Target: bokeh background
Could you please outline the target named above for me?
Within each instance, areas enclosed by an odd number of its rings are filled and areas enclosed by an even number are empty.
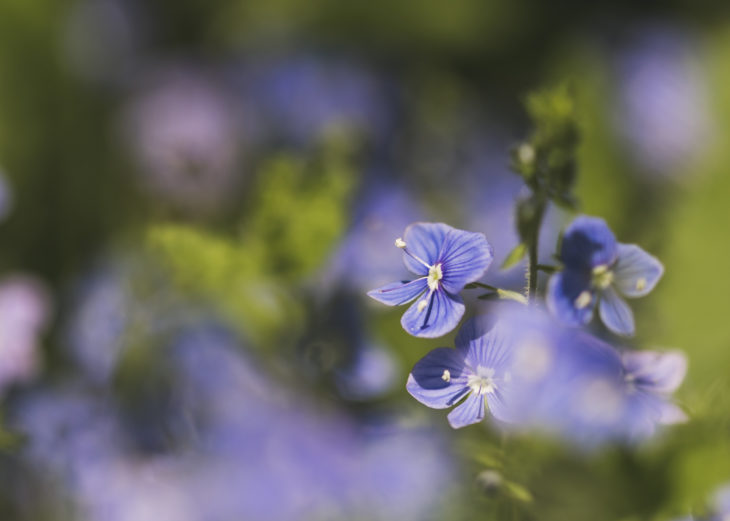
[[[730,331],[728,326],[730,186],[730,4],[710,1],[614,2],[487,0],[360,2],[273,0],[1,0],[0,5],[0,471],[0,520],[179,521],[277,520],[664,520],[708,513],[717,487],[730,480]],[[451,336],[432,341],[411,338],[399,327],[400,312],[371,303],[364,292],[405,274],[394,241],[413,220],[434,220],[486,234],[496,254],[485,281],[518,291],[524,284],[523,266],[500,272],[499,265],[517,241],[512,210],[521,180],[508,170],[510,148],[531,131],[522,103],[531,90],[566,81],[574,94],[581,132],[578,191],[582,212],[606,217],[621,242],[637,242],[664,261],[667,273],[653,295],[636,303],[638,335],[630,347],[684,349],[691,367],[677,398],[692,420],[638,447],[612,446],[585,453],[557,440],[502,435],[489,424],[451,432],[441,411],[427,410],[408,396],[403,386],[411,365],[432,347],[451,344]],[[572,216],[552,209],[541,242],[542,258],[549,261],[560,229]]]

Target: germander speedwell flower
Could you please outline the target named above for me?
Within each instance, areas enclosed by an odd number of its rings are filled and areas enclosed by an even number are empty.
[[[442,336],[455,328],[464,314],[465,306],[459,294],[466,284],[476,281],[483,276],[493,259],[492,249],[483,234],[459,230],[442,223],[414,223],[406,229],[403,238],[397,238],[394,244],[404,252],[404,262],[409,271],[420,276],[414,280],[387,284],[368,293],[374,299],[391,306],[400,305],[416,300],[402,317],[401,324],[406,331],[414,336],[431,338]]]
[[[484,418],[486,408],[496,419],[506,421],[508,414],[504,400],[504,395],[511,381],[510,368],[510,345],[497,324],[484,333],[484,327],[475,320],[469,320],[460,330],[455,342],[456,349],[443,347],[434,349],[416,364],[409,376],[406,389],[417,400],[431,408],[440,409],[451,407],[463,400],[448,416],[448,421],[453,428],[458,428],[479,422]]]
[[[630,336],[634,334],[634,320],[632,311],[620,295],[634,299],[648,294],[662,276],[664,268],[660,261],[636,245],[617,243],[614,235],[602,218],[582,216],[575,219],[565,231],[560,254],[565,269],[552,277],[548,286],[547,303],[552,313],[567,324],[580,325],[590,322],[597,304],[602,322],[614,333]]]

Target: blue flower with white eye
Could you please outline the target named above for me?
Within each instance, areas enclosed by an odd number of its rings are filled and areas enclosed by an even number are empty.
[[[486,408],[498,420],[507,421],[509,416],[504,399],[511,381],[510,368],[510,346],[498,325],[485,332],[483,327],[475,320],[470,320],[460,330],[457,336],[455,349],[443,347],[434,349],[416,364],[409,376],[406,388],[413,397],[429,407],[437,409],[448,408],[462,401],[448,416],[448,421],[453,428],[459,428],[479,422],[484,418]]]
[[[465,306],[459,294],[466,284],[476,281],[483,276],[493,259],[493,250],[483,234],[459,230],[442,223],[414,223],[406,228],[403,239],[399,238],[394,242],[404,253],[403,259],[408,270],[420,277],[410,281],[391,283],[368,292],[369,296],[382,303],[392,306],[401,305],[416,300],[402,317],[401,324],[408,333],[418,337],[434,338],[444,335],[455,328],[464,314]]]
[[[614,235],[602,218],[582,216],[575,219],[565,231],[560,254],[565,269],[552,277],[548,286],[547,303],[551,312],[565,323],[578,326],[590,322],[597,304],[601,321],[616,334],[631,336],[635,331],[633,314],[630,308],[621,297],[635,298],[644,296],[652,290],[662,276],[664,269],[660,261],[636,245],[617,243]]]

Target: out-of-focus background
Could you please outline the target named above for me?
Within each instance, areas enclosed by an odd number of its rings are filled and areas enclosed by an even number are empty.
[[[717,487],[730,479],[730,329],[727,318],[730,289],[730,3],[709,1],[605,2],[494,0],[359,2],[272,0],[1,0],[0,19],[0,519],[41,521],[414,520],[665,520],[705,512]],[[605,217],[621,242],[638,242],[665,262],[666,275],[652,295],[635,303],[639,336],[627,344],[639,348],[682,348],[691,367],[677,398],[692,420],[638,447],[609,447],[587,453],[557,441],[525,436],[504,437],[487,424],[452,432],[442,413],[417,404],[403,389],[411,365],[433,347],[452,344],[452,336],[432,341],[411,338],[399,326],[400,312],[369,301],[364,292],[405,275],[394,241],[413,220],[441,221],[485,234],[496,250],[486,282],[520,290],[524,266],[501,272],[498,266],[517,242],[512,213],[521,180],[508,169],[510,147],[530,132],[522,101],[535,88],[563,82],[573,89],[581,131],[578,191],[582,212]],[[549,261],[557,234],[571,216],[552,209],[542,237],[542,256]]]

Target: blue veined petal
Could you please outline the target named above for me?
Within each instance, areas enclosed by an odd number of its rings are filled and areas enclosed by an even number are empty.
[[[657,393],[668,394],[673,393],[680,385],[686,375],[687,367],[687,360],[685,355],[679,351],[658,352],[654,351],[634,351],[623,353],[622,359],[626,373],[631,376],[635,384],[643,390]]]
[[[479,366],[493,370],[496,378],[501,379],[510,366],[513,343],[508,337],[505,328],[498,322],[485,332],[481,332],[487,326],[483,324],[478,324],[476,319],[471,319],[461,328],[456,340],[456,346],[466,352],[466,364],[474,370]]]
[[[452,227],[442,223],[430,223],[419,222],[409,225],[405,230],[403,239],[409,252],[422,260],[429,265],[435,264],[437,260],[446,236],[449,231],[454,230]],[[427,275],[429,271],[427,267],[410,256],[404,253],[403,257],[405,265],[411,272],[421,275]]]
[[[487,334],[496,326],[495,317],[487,315],[480,315],[472,318],[465,322],[461,327],[455,339],[455,344],[456,348],[461,350],[466,354],[470,347],[473,341]]]
[[[498,388],[494,393],[491,393],[486,396],[487,402],[487,407],[491,415],[496,419],[502,422],[511,423],[515,421],[516,417],[514,408],[509,406],[509,400],[505,398],[507,394]]]
[[[633,298],[643,296],[649,293],[655,286],[663,274],[664,268],[659,260],[636,245],[630,244],[618,244],[618,260],[613,270],[614,276],[614,284],[623,295]]]
[[[599,303],[599,312],[601,319],[608,329],[617,334],[627,336],[632,336],[635,331],[633,312],[626,302],[610,287],[602,291]]]
[[[418,337],[433,338],[445,335],[456,327],[464,314],[465,308],[463,301],[459,295],[451,295],[439,289],[425,295],[410,306],[401,319],[401,323],[406,332]],[[421,305],[419,310],[419,303],[426,298],[426,303]]]
[[[552,314],[565,324],[576,326],[587,324],[591,320],[596,301],[596,294],[591,288],[591,276],[589,272],[568,269],[553,275],[549,282],[546,298],[548,308]]]
[[[423,277],[406,283],[397,282],[388,284],[379,288],[369,291],[368,296],[384,304],[392,306],[402,305],[414,299],[427,289],[427,279]]]
[[[617,252],[617,243],[613,233],[603,219],[585,216],[580,216],[569,225],[563,236],[561,250],[561,259],[567,268],[590,270],[601,265],[610,266],[616,260]]]
[[[442,286],[450,293],[459,293],[467,283],[475,281],[482,277],[490,265],[493,259],[493,250],[483,234],[453,229],[446,234],[437,262],[442,264],[443,279],[441,281]]]
[[[485,403],[484,396],[472,393],[458,406],[447,416],[450,426],[455,429],[464,427],[479,422],[484,418],[485,412]]]
[[[442,347],[433,350],[415,364],[408,378],[406,388],[411,395],[420,402],[432,408],[440,409],[450,407],[470,389],[466,385],[468,375],[465,373],[464,354],[456,349]]]

